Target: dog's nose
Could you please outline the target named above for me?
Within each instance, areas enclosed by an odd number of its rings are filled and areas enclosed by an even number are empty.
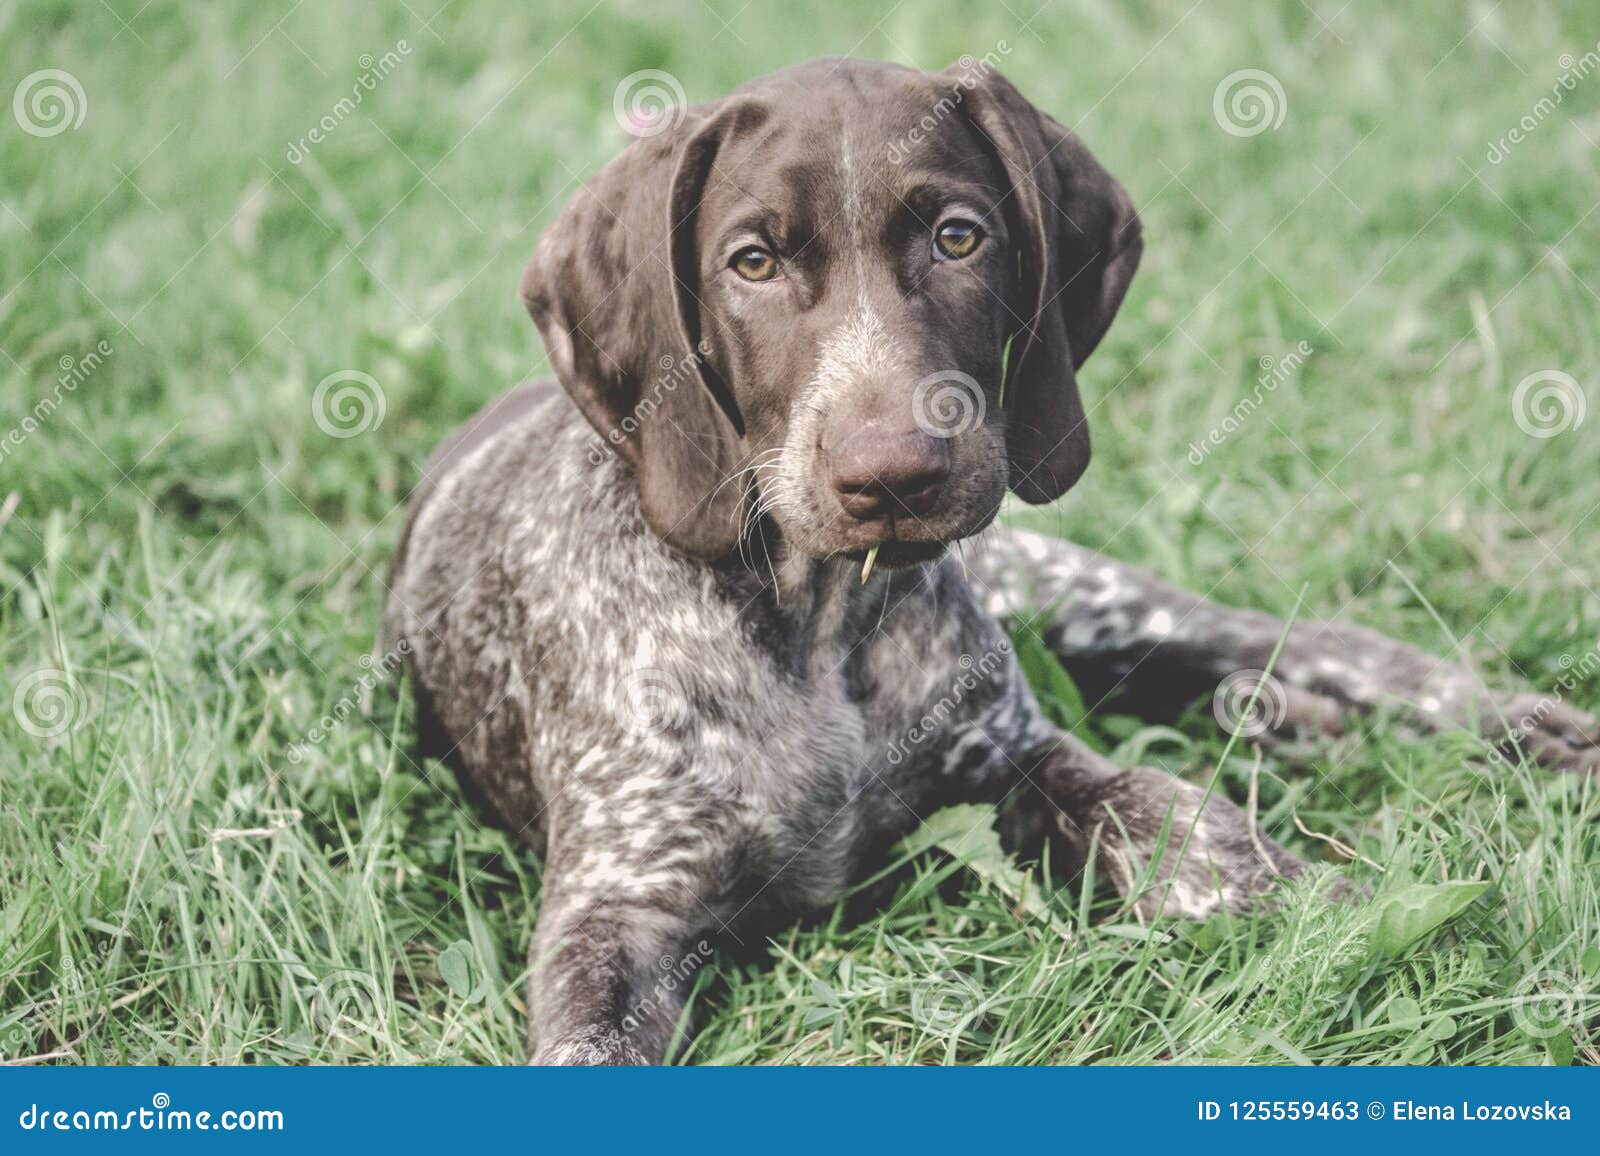
[[[854,519],[865,521],[906,516],[921,516],[932,510],[950,473],[949,443],[916,430],[895,433],[868,427],[845,436],[831,454],[832,481],[841,506]]]

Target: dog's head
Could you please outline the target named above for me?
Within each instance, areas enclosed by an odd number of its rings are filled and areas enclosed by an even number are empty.
[[[870,61],[815,61],[751,83],[718,103],[685,110],[661,132],[636,141],[592,181],[541,239],[521,286],[560,380],[604,441],[637,468],[644,516],[661,538],[693,557],[718,558],[732,551],[756,515],[770,517],[788,543],[806,555],[863,554],[876,545],[888,566],[926,560],[991,521],[1008,487],[1031,504],[1054,500],[1077,480],[1089,460],[1089,439],[1074,373],[1105,333],[1136,269],[1142,245],[1130,199],[1076,137],[1034,107],[982,61],[934,75]]]

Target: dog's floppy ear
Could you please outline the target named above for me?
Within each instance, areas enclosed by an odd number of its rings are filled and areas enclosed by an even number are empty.
[[[1004,168],[1010,186],[1005,208],[1017,255],[1014,290],[1009,295],[1011,345],[1005,393],[1011,490],[1033,505],[1056,499],[1077,481],[1090,461],[1089,433],[1074,374],[1106,333],[1135,273],[1142,249],[1139,219],[1127,194],[1074,134],[1037,109],[996,71],[976,80],[969,70],[950,70],[965,90],[962,110]]]
[[[734,120],[713,106],[681,110],[681,121],[657,135],[638,139],[594,177],[544,233],[521,281],[521,296],[540,331],[556,376],[598,434],[637,470],[643,517],[658,536],[692,558],[724,557],[738,544],[743,496],[731,479],[742,457],[743,422],[735,402],[701,347],[696,213],[721,140]]]

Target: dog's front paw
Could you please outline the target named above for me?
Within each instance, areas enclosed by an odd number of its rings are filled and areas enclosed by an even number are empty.
[[[1486,738],[1497,743],[1502,754],[1511,754],[1519,749],[1532,760],[1552,769],[1565,772],[1600,774],[1600,726],[1594,716],[1571,707],[1555,697],[1524,693],[1507,697],[1495,703],[1492,716],[1481,720]]]
[[[529,1061],[531,1066],[635,1066],[648,1065],[649,1061],[619,1028],[604,1026],[592,1026],[553,1040],[547,1045],[542,1044],[534,1049]]]
[[[1204,918],[1219,910],[1243,913],[1282,880],[1293,878],[1303,870],[1303,863],[1260,831],[1243,811],[1214,790],[1208,798],[1205,789],[1154,769],[1138,768],[1119,772],[1100,781],[1090,806],[1076,815],[1060,815],[1063,833],[1085,850],[1089,838],[1098,838],[1101,859],[1117,888],[1144,918],[1159,915]]]
[[[1415,699],[1431,729],[1446,731],[1457,727],[1482,736],[1500,760],[1513,760],[1519,752],[1535,763],[1556,771],[1593,774],[1600,773],[1600,726],[1592,715],[1568,705],[1558,693],[1540,694],[1529,691],[1508,693],[1482,690],[1475,676],[1462,667],[1444,666],[1425,682]]]

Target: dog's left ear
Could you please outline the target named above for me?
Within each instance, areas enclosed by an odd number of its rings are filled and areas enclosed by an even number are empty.
[[[1030,103],[997,71],[975,79],[970,67],[946,70],[964,91],[962,111],[1005,170],[1010,187],[1006,207],[1017,263],[1008,302],[1011,349],[1004,393],[1011,489],[1026,502],[1038,504],[1054,500],[1074,484],[1086,469],[1090,454],[1089,432],[1074,373],[1103,338],[1128,289],[1142,252],[1140,224],[1129,196],[1076,136]]]

